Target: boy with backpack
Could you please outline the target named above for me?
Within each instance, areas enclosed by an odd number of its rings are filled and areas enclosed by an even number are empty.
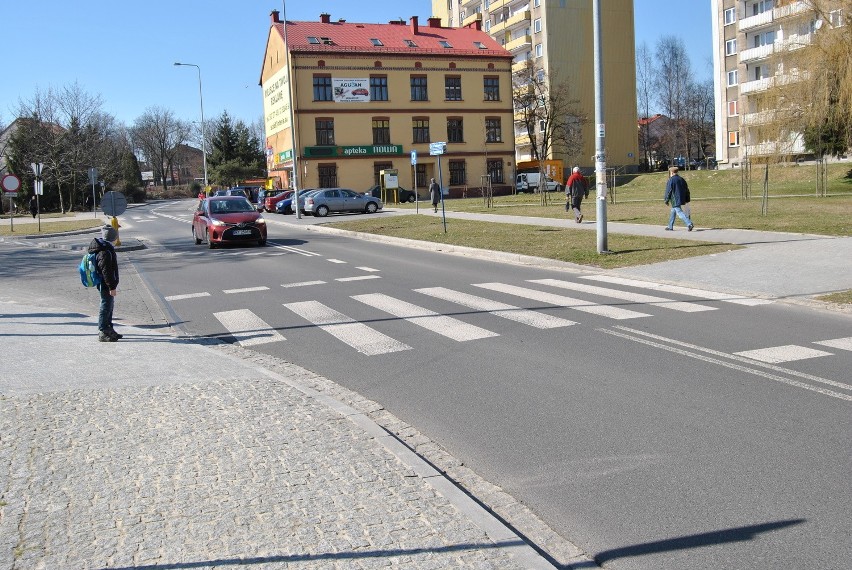
[[[88,249],[88,254],[95,254],[95,263],[100,282],[97,286],[100,292],[101,299],[99,311],[98,324],[99,334],[97,339],[101,342],[115,342],[124,336],[114,331],[113,322],[114,299],[117,294],[117,289],[119,282],[119,273],[116,253],[112,243],[116,241],[118,237],[117,229],[106,224],[101,230],[102,237],[93,239]]]

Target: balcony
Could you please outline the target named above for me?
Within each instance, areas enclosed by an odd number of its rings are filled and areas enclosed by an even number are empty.
[[[777,7],[773,9],[773,17],[778,20],[803,14],[809,14],[813,13],[813,9],[808,6],[804,1],[799,0],[799,1],[783,6]]]
[[[462,22],[462,27],[467,26],[478,20],[482,20],[482,12],[476,12],[465,18]]]
[[[515,143],[516,147],[522,147],[531,146],[529,135],[525,134],[523,135],[515,135]]]
[[[738,24],[738,30],[743,32],[767,25],[773,22],[773,11],[769,10],[757,15],[741,19]]]
[[[767,142],[751,145],[746,145],[745,149],[748,156],[792,155],[804,153],[805,151],[804,143],[798,135],[791,141],[777,141]]]
[[[510,52],[514,52],[520,50],[521,48],[528,47],[532,45],[532,37],[529,35],[524,35],[506,43],[504,48]]]
[[[764,59],[770,56],[774,53],[774,44],[768,44],[763,46],[742,50],[739,54],[739,62],[743,63],[757,60]]]

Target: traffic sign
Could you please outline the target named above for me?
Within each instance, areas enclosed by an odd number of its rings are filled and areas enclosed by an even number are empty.
[[[17,193],[17,191],[20,187],[20,180],[17,176],[10,174],[3,176],[2,181],[0,181],[0,185],[2,185],[2,190],[7,193]]]
[[[411,153],[411,163],[412,165],[416,165],[417,163],[417,152],[416,150],[412,150]]]
[[[104,194],[101,201],[101,206],[104,213],[109,216],[118,216],[124,213],[127,207],[127,201],[123,193],[111,191]]]
[[[429,147],[430,155],[434,156],[437,155],[443,155],[446,151],[446,142],[433,142],[435,143],[430,143]]]

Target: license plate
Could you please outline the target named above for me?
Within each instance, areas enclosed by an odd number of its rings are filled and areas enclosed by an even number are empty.
[[[233,235],[251,235],[251,230],[243,229],[241,230],[236,230],[232,231]]]

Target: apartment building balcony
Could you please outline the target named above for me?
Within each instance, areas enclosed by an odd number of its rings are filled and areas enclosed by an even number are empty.
[[[503,47],[510,52],[518,51],[523,48],[528,47],[532,45],[532,39],[531,35],[524,35],[508,42]]]
[[[522,23],[527,24],[531,19],[531,11],[525,10],[512,15],[504,21],[492,25],[489,31],[490,34],[495,34],[509,30],[519,26]]]
[[[741,19],[738,23],[738,31],[743,32],[765,26],[773,22],[773,10],[768,10],[757,15]]]
[[[742,124],[744,128],[755,126],[771,124],[777,121],[786,119],[790,117],[792,113],[792,111],[788,109],[770,109],[752,113],[747,113],[740,116]]]
[[[739,62],[744,63],[767,58],[775,52],[775,44],[768,44],[763,46],[743,50],[739,52]]]
[[[514,74],[524,70],[526,68],[527,64],[527,60],[523,60],[512,64],[511,70],[513,75]]]
[[[803,141],[801,137],[797,137],[791,141],[775,141],[767,142],[751,145],[745,145],[745,154],[751,157],[758,156],[785,155],[790,155],[801,154],[806,152]]]
[[[482,20],[482,12],[475,12],[462,20],[462,26],[466,26],[478,20]]]
[[[772,11],[774,20],[779,20],[796,16],[803,14],[813,14],[813,9],[808,6],[806,2],[802,0],[799,0],[784,6],[775,7]]]
[[[745,94],[765,91],[770,89],[775,85],[776,77],[769,77],[761,79],[745,82],[740,84],[739,89],[740,94]]]
[[[530,137],[526,134],[521,135],[515,135],[515,143],[516,147],[524,147],[531,146]]]
[[[474,6],[474,8],[482,3],[482,0],[459,0],[460,9],[466,11],[469,6]]]

